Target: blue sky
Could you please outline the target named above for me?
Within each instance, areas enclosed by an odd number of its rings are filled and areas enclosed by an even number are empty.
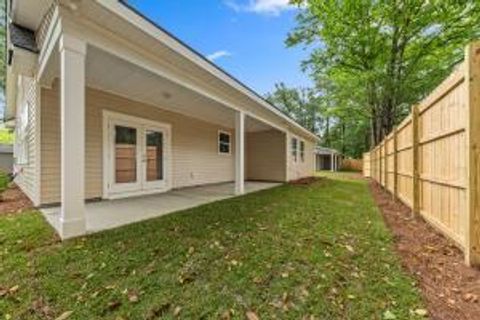
[[[308,52],[300,48],[286,48],[284,41],[288,32],[295,26],[296,9],[288,5],[288,0],[152,0],[128,0],[130,4],[161,26],[204,55],[238,79],[262,95],[273,90],[275,83],[284,82],[290,86],[308,86],[312,83],[300,68],[300,62],[308,57]]]

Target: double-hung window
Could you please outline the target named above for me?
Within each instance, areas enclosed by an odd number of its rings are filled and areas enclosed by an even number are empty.
[[[298,145],[298,140],[296,138],[292,138],[291,141],[291,153],[292,157],[295,162],[297,161]]]
[[[221,131],[219,131],[218,134],[218,150],[219,154],[231,154],[231,134],[227,132]]]
[[[306,142],[302,141],[300,143],[300,158],[303,163],[305,159],[305,143]]]

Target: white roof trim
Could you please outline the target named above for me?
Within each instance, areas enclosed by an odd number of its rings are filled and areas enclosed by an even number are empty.
[[[174,51],[180,54],[206,71],[207,71],[233,88],[252,99],[260,105],[272,112],[286,121],[296,129],[316,140],[320,138],[306,129],[293,120],[262,98],[256,93],[209,61],[172,35],[165,31],[141,14],[135,10],[129,5],[119,0],[115,1],[109,0],[95,0],[100,4],[107,9],[127,21],[131,23],[141,30],[164,44]]]

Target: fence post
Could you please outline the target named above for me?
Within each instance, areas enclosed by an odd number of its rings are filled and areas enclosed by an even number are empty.
[[[394,201],[396,201],[398,196],[398,176],[397,178],[398,169],[397,148],[398,150],[397,141],[397,136],[398,132],[397,131],[397,127],[394,127],[393,132],[393,155],[392,153],[393,161],[393,197]]]
[[[384,182],[384,186],[387,191],[388,189],[388,141],[385,136],[384,143]]]
[[[379,178],[378,182],[380,185],[381,187],[382,183],[382,172],[383,174],[382,167],[382,145],[380,141],[378,152],[378,160],[379,174]]]
[[[412,181],[413,179],[412,198],[413,201],[412,206],[412,212],[414,216],[419,215],[420,211],[419,178],[419,139],[418,124],[419,114],[418,105],[412,105],[412,140],[413,146],[412,144],[413,173],[412,171],[413,176]]]
[[[468,111],[466,128],[467,128],[467,191],[467,206],[465,248],[465,263],[472,266],[480,266],[480,54],[480,42],[469,44],[466,49],[465,60],[466,72],[465,79],[467,87],[467,94]]]

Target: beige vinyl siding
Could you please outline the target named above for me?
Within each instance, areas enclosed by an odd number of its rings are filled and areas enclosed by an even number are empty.
[[[38,194],[38,187],[37,164],[37,156],[36,147],[39,142],[39,138],[36,134],[36,129],[38,124],[37,113],[37,84],[33,78],[25,77],[21,77],[20,79],[17,102],[17,120],[25,107],[29,107],[25,136],[26,144],[27,162],[15,165],[20,169],[15,181],[15,182],[31,200],[35,203],[37,202]],[[18,139],[18,135],[14,138]]]
[[[286,181],[286,169],[285,134],[276,130],[270,130],[268,131],[253,132],[247,134],[246,143],[246,179],[251,180],[280,181]]]
[[[313,141],[307,140],[289,133],[287,136],[288,138],[287,143],[288,141],[288,154],[288,180],[294,180],[299,179],[305,177],[309,177],[314,175],[315,168],[314,163],[315,163],[314,154],[315,143]],[[292,150],[291,141],[292,138],[296,138],[298,142],[297,147],[297,159],[296,162],[292,154]],[[305,141],[305,154],[303,162],[300,155],[300,141]]]
[[[232,130],[226,129],[213,124],[137,102],[104,92],[88,88],[86,95],[86,199],[102,197],[103,189],[103,164],[102,111],[107,110],[170,124],[172,128],[172,178],[173,188],[183,187],[203,184],[233,181],[235,169],[234,156],[234,136]],[[42,160],[41,195],[43,204],[60,202],[60,124],[58,83],[51,89],[44,89],[42,96],[42,144],[41,148]],[[232,153],[228,155],[218,154],[218,130],[223,130],[232,133]]]

